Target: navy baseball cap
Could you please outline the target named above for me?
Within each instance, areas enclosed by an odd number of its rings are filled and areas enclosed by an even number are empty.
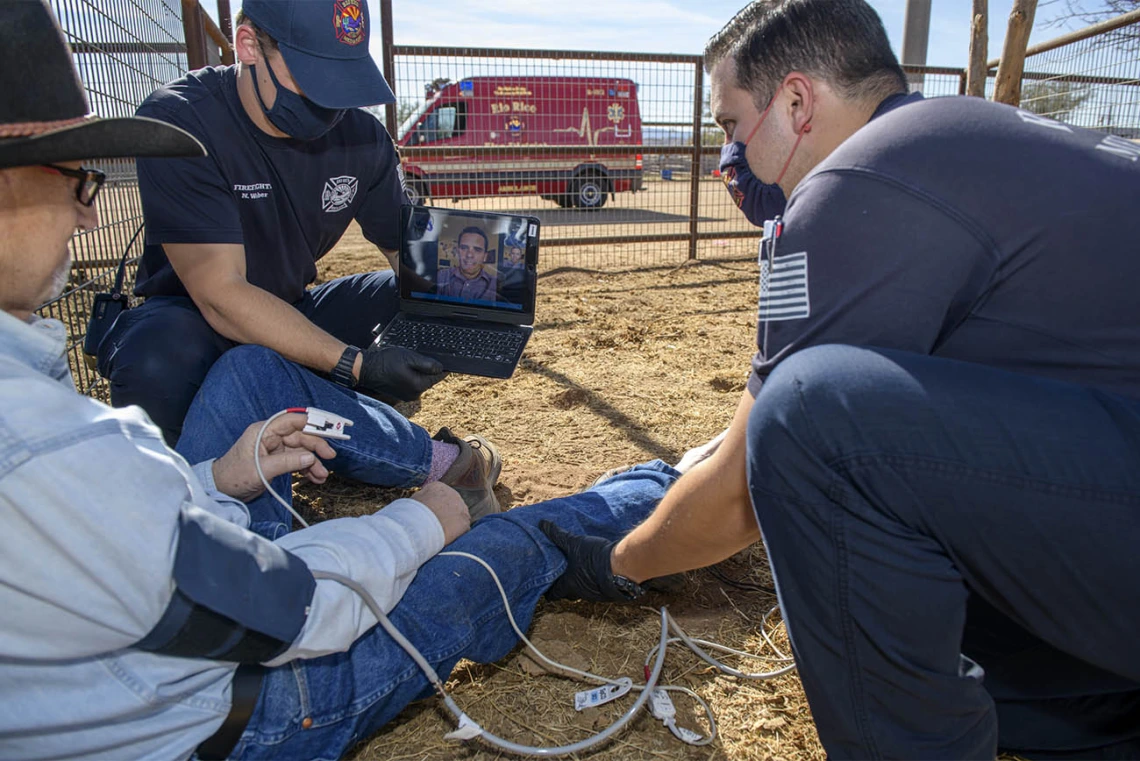
[[[370,55],[369,44],[371,25],[366,0],[243,0],[242,11],[252,22],[275,40],[292,76],[309,100],[324,108],[341,109],[396,102],[394,94]]]

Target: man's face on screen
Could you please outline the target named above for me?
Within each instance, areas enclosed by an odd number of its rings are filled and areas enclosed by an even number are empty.
[[[486,252],[485,243],[483,237],[474,233],[467,233],[460,236],[457,247],[458,251],[459,267],[462,274],[469,279],[477,277],[481,271],[485,262]]]

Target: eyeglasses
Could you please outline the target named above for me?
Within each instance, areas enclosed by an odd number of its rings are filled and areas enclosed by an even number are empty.
[[[63,175],[80,181],[76,189],[76,198],[79,203],[89,207],[93,205],[98,194],[106,179],[106,174],[100,170],[83,167],[72,169],[52,164],[42,164],[42,169]]]

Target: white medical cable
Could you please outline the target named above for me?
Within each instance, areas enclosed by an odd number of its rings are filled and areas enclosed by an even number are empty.
[[[477,556],[461,551],[442,551],[437,555],[460,557],[470,559],[484,567],[491,576],[504,602],[506,615],[511,626],[515,633],[526,646],[544,663],[551,668],[587,679],[594,680],[606,684],[619,685],[621,681],[597,675],[558,663],[544,655],[527,637],[518,625],[513,615],[507,594],[494,570],[482,559]],[[635,686],[636,691],[644,687]],[[646,665],[652,659],[647,657]]]
[[[261,427],[254,442],[254,462],[256,471],[265,489],[298,520],[303,527],[309,527],[308,522],[293,508],[291,504],[279,495],[272,487],[263,472],[260,461],[260,449],[263,436],[270,424],[276,419],[286,414],[303,414],[304,410],[298,412],[298,408],[289,408],[278,412],[268,418]]]
[[[779,610],[779,605],[775,605],[766,613],[761,622],[761,635],[769,647],[781,658],[788,661],[794,661],[794,657],[784,654],[775,644],[770,638],[769,633],[769,629],[767,625],[769,618]]]
[[[451,739],[465,740],[480,737],[493,746],[518,755],[552,757],[575,754],[604,742],[626,726],[648,701],[655,688],[670,692],[682,692],[696,700],[705,711],[710,730],[708,735],[698,740],[685,740],[676,727],[666,724],[674,735],[691,745],[702,746],[710,744],[717,735],[717,727],[711,707],[692,689],[674,685],[656,686],[662,670],[668,643],[682,642],[703,660],[724,673],[744,679],[766,679],[786,674],[795,668],[794,660],[784,655],[769,638],[766,623],[779,606],[769,609],[761,624],[761,633],[765,641],[779,656],[775,658],[740,651],[710,641],[692,638],[684,632],[664,606],[660,609],[661,625],[660,640],[646,657],[647,680],[645,685],[633,685],[631,689],[641,693],[632,706],[605,730],[581,741],[557,747],[541,747],[518,744],[488,732],[463,712],[447,692],[437,672],[415,647],[390,621],[368,591],[353,579],[326,571],[312,570],[313,578],[337,582],[357,594],[374,615],[381,626],[420,668],[458,722],[458,729],[446,736]],[[482,559],[466,552],[444,551],[438,555],[467,558],[483,566],[491,576],[504,603],[504,609],[511,627],[520,639],[544,664],[557,671],[612,685],[623,685],[623,681],[600,676],[558,663],[547,657],[528,639],[515,620],[507,594],[494,570]],[[699,644],[714,650],[744,657],[780,662],[791,662],[787,666],[771,672],[748,674],[723,664],[703,651]],[[290,504],[275,491],[265,476],[260,463],[260,448],[263,436],[271,422],[286,414],[306,412],[301,408],[289,408],[275,413],[262,424],[254,443],[254,465],[264,488],[305,527],[310,526]],[[656,658],[652,669],[647,668],[655,653]],[[671,627],[677,637],[667,637]]]
[[[509,623],[516,634],[532,653],[552,669],[607,684],[621,686],[621,681],[577,669],[554,661],[541,652],[534,643],[530,641],[514,619],[507,594],[494,570],[482,559],[469,553],[458,551],[444,551],[437,554],[444,556],[462,557],[472,560],[481,565],[487,570],[499,591]],[[680,686],[666,685],[657,688],[668,691],[683,692],[698,702],[704,710],[710,727],[709,735],[700,741],[689,743],[693,745],[706,745],[712,742],[717,734],[717,727],[711,707],[693,690]],[[668,640],[664,639],[655,646],[644,661],[647,668],[655,653],[665,648],[669,642],[681,641],[678,637]],[[643,691],[646,695],[655,685],[648,683],[644,685],[634,685],[631,689],[635,691]],[[663,606],[661,610],[669,621],[674,620]]]
[[[716,738],[718,733],[717,725],[711,708],[706,701],[695,692],[689,688],[677,685],[665,685],[656,688],[668,692],[678,692],[686,694],[697,702],[704,709],[710,729],[708,735],[698,740],[685,740],[675,727],[670,726],[670,730],[680,739],[688,744],[695,746],[703,746],[711,744]],[[667,614],[671,619],[671,614]]]
[[[397,630],[365,588],[353,580],[337,574],[314,570],[313,578],[332,580],[345,586],[360,596],[384,629],[408,654],[425,675],[459,723],[459,732],[464,732],[463,739],[480,737],[491,745],[518,755],[552,757],[578,753],[606,741],[629,723],[649,699],[650,691],[655,687],[664,663],[665,648],[661,646],[648,682],[634,704],[616,721],[603,731],[576,743],[553,747],[540,747],[523,745],[509,741],[485,730],[464,713],[445,690],[442,681],[432,666],[406,638]],[[663,606],[661,610],[661,641],[666,640],[668,631],[667,612]],[[465,553],[447,553],[473,558]],[[496,576],[496,583],[502,593],[502,587]]]
[[[670,614],[669,619],[670,627],[678,637],[670,638],[669,642],[681,641],[700,658],[723,673],[742,679],[753,680],[764,680],[774,678],[788,673],[795,669],[794,659],[785,656],[775,658],[741,651],[710,641],[689,637]],[[747,673],[729,666],[712,657],[702,649],[702,645],[710,649],[743,657],[788,664],[774,670],[756,673]],[[765,617],[765,622],[771,614],[771,609]]]

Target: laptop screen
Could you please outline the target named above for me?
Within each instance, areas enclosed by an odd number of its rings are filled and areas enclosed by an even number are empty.
[[[444,307],[454,305],[506,314],[534,314],[538,236],[538,220],[526,216],[454,210],[406,205],[403,209],[399,280],[402,299]]]

